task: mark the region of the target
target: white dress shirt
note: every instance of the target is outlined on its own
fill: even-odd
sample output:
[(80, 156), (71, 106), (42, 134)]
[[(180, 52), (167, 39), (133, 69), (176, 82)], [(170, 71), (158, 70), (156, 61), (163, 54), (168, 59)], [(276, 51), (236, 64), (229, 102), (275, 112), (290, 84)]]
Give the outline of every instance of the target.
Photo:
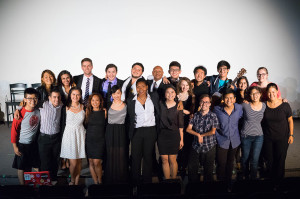
[[(157, 81), (156, 82), (156, 88), (157, 90), (160, 85), (162, 81), (162, 79), (161, 79)], [(155, 80), (153, 78), (153, 83), (152, 83), (150, 91), (153, 92), (154, 84), (155, 84)]]
[(91, 77), (85, 77), (87, 76), (83, 75), (82, 86), (81, 84), (82, 95), (82, 99), (83, 101), (85, 96), (86, 86), (87, 78), (89, 78), (89, 95), (93, 94), (92, 93), (93, 83), (93, 75), (89, 76)]
[(154, 106), (149, 94), (147, 94), (147, 98), (145, 104), (145, 109), (143, 106), (137, 99), (137, 95), (132, 99), (135, 100), (136, 100), (135, 107), (135, 128), (146, 127), (156, 126), (155, 119), (155, 113)]

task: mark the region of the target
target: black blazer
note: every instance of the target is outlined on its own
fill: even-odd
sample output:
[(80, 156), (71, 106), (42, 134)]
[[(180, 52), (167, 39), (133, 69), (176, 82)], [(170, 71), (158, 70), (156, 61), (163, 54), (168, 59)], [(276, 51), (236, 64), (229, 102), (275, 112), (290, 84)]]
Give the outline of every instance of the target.
[[(134, 97), (132, 97), (127, 100), (127, 120), (128, 128), (126, 129), (130, 129), (128, 131), (129, 139), (131, 140), (134, 135), (134, 131), (135, 115), (135, 106), (136, 100), (133, 100)], [(158, 96), (157, 94), (149, 93), (149, 94), (154, 106), (155, 113), (156, 131), (157, 134), (159, 131), (159, 101)]]
[[(168, 85), (171, 85), (169, 84), (164, 84), (163, 81), (164, 80), (162, 80), (159, 86), (155, 92), (157, 92), (158, 96), (159, 96), (159, 100), (164, 100), (165, 98), (165, 91)], [(151, 88), (152, 85), (154, 80), (147, 80), (148, 86), (148, 93), (152, 93), (150, 92)]]
[[(100, 93), (100, 86), (101, 81), (97, 76), (93, 75), (93, 85), (92, 92), (95, 93)], [(74, 76), (73, 78), (73, 82), (76, 84), (77, 88), (81, 88), (83, 79), (83, 73), (82, 75)]]
[[(104, 99), (104, 107), (108, 108), (106, 109), (108, 110), (112, 103), (109, 99), (106, 98), (108, 97), (104, 98), (103, 88), (102, 84), (107, 80), (104, 78), (100, 80), (100, 93)], [(117, 84), (116, 84), (120, 89), (121, 91), (122, 89), (122, 88), (124, 81), (117, 78)]]

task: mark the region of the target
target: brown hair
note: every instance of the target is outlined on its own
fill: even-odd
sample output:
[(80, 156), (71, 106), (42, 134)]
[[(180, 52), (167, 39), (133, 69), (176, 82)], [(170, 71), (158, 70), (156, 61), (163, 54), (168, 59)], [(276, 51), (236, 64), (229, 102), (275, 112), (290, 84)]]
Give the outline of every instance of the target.
[(186, 81), (188, 83), (189, 87), (188, 93), (189, 95), (193, 95), (193, 91), (190, 79), (186, 77), (182, 77), (179, 81), (177, 85), (176, 91), (177, 89), (177, 94), (182, 93), (181, 86), (182, 81)]
[(51, 70), (47, 69), (43, 71), (41, 75), (41, 82), (42, 86), (45, 86), (45, 82), (43, 82), (42, 78), (43, 78), (45, 73), (47, 73), (53, 77), (53, 86), (56, 82), (56, 79), (54, 74)]
[(87, 61), (91, 63), (92, 67), (93, 65), (93, 63), (91, 59), (89, 58), (85, 58), (81, 60), (81, 64), (82, 66), (83, 62)]
[(260, 70), (264, 69), (266, 72), (267, 75), (268, 73), (268, 71), (266, 67), (259, 67), (257, 70), (257, 75), (259, 71)]
[(85, 124), (87, 124), (89, 119), (89, 117), (91, 113), (93, 110), (93, 108), (91, 104), (92, 99), (94, 96), (98, 96), (98, 97), (100, 101), (99, 110), (102, 111), (103, 109), (103, 105), (104, 101), (102, 96), (98, 93), (93, 93), (89, 96), (88, 101), (86, 108), (86, 111)]

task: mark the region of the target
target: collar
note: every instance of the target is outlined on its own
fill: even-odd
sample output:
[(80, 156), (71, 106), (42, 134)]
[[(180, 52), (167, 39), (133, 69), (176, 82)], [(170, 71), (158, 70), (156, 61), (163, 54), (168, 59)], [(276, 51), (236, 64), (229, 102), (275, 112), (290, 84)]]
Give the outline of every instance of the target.
[(88, 78), (91, 80), (93, 80), (93, 73), (90, 77), (85, 77), (87, 76), (83, 75), (83, 81), (86, 81), (87, 79)]
[[(150, 95), (147, 93), (147, 97), (146, 101), (149, 99), (151, 99)], [(137, 94), (136, 94), (133, 99), (133, 100), (137, 100)]]
[(159, 86), (162, 81), (162, 77), (160, 80), (156, 81), (153, 79), (153, 83), (156, 82), (157, 86), (158, 84)]
[(115, 84), (117, 83), (117, 78), (115, 76), (115, 79), (111, 81), (110, 82), (108, 78), (105, 82), (106, 83), (112, 82), (110, 83)]

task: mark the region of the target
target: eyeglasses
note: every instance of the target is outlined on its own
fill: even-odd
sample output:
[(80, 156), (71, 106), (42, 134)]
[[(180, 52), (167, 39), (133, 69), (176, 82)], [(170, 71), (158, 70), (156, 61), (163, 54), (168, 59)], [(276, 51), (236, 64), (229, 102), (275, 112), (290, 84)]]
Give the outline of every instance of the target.
[(37, 99), (39, 98), (24, 98), (26, 99), (30, 102), (34, 100), (35, 101), (39, 100)]
[(171, 69), (170, 72), (179, 72), (181, 70), (179, 69)]
[(262, 76), (266, 76), (268, 74), (264, 73), (261, 73), (263, 74), (257, 74), (258, 77)]

